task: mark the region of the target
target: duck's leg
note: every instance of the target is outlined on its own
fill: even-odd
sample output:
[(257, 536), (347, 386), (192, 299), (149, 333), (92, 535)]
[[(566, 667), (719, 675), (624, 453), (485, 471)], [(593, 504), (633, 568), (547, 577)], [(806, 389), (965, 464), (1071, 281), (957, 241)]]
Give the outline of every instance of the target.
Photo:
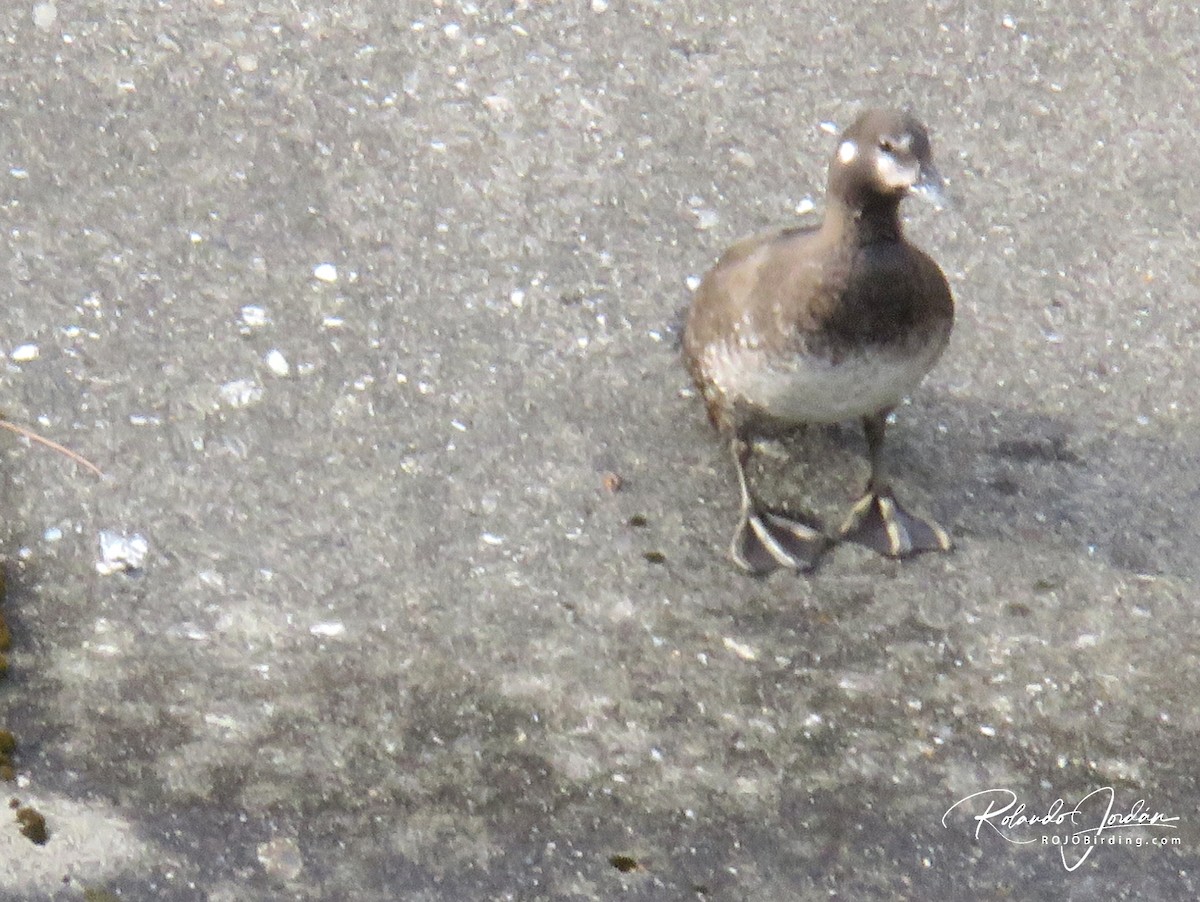
[(731, 544), (731, 556), (739, 567), (755, 575), (766, 575), (781, 567), (804, 571), (812, 571), (832, 541), (819, 529), (819, 525), (781, 512), (769, 510), (758, 502), (749, 489), (745, 469), (751, 454), (751, 447), (748, 441), (736, 436), (730, 442), (741, 495), (741, 516)]
[(840, 531), (842, 539), (861, 544), (883, 555), (900, 558), (928, 551), (950, 551), (952, 542), (946, 530), (934, 521), (917, 517), (900, 506), (883, 474), (882, 453), (887, 417), (890, 411), (886, 410), (863, 418), (870, 461), (871, 473), (865, 494), (855, 505)]

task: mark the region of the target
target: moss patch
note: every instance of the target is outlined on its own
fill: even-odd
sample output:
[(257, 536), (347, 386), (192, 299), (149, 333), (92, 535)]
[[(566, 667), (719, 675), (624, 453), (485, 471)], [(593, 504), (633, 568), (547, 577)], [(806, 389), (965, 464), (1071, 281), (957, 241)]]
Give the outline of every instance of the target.
[(20, 826), (21, 833), (35, 844), (43, 845), (49, 840), (49, 834), (44, 816), (30, 805), (16, 809), (16, 818)]
[(84, 889), (84, 898), (85, 902), (119, 902), (118, 897), (104, 889), (90, 887)]
[[(8, 627), (3, 615), (3, 611), (0, 609), (0, 652), (9, 650), (11, 640), (11, 635)], [(0, 560), (0, 605), (3, 605), (6, 597), (6, 591), (5, 574), (3, 562)]]
[(628, 873), (642, 869), (642, 864), (633, 856), (625, 854), (614, 854), (609, 859), (609, 864), (622, 873)]
[[(15, 770), (12, 759), (12, 755), (16, 748), (16, 740), (12, 733), (5, 729), (0, 729), (0, 781), (10, 781), (15, 779)], [(8, 660), (4, 652), (8, 651), (11, 645), (11, 634), (4, 618), (2, 608), (0, 608), (0, 681), (6, 676), (8, 671)], [(5, 596), (4, 564), (0, 560), (0, 606), (4, 604)]]
[(12, 733), (0, 728), (0, 780), (9, 781), (15, 779), (15, 772), (12, 760), (12, 755), (16, 748), (16, 739)]

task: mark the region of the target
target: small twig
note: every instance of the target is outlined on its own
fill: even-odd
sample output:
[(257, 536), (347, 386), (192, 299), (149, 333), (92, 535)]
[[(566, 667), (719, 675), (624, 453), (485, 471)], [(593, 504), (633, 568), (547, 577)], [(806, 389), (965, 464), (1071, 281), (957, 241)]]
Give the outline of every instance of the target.
[(0, 417), (0, 427), (47, 447), (63, 455), (92, 472), (97, 476), (103, 478), (104, 474), (96, 465), (77, 453), (51, 440), (39, 435), (31, 430)]

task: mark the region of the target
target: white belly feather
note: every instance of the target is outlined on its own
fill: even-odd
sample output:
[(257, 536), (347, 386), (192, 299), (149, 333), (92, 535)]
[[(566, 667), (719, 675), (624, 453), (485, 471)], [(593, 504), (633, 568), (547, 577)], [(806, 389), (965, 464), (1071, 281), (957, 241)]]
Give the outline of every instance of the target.
[(724, 395), (727, 404), (748, 406), (784, 423), (831, 423), (864, 416), (896, 405), (916, 388), (940, 355), (945, 341), (940, 336), (923, 347), (900, 353), (874, 347), (867, 353), (850, 354), (835, 364), (827, 359), (803, 354), (769, 356), (762, 349), (746, 347), (737, 342), (711, 344), (705, 351), (703, 365), (712, 386)]

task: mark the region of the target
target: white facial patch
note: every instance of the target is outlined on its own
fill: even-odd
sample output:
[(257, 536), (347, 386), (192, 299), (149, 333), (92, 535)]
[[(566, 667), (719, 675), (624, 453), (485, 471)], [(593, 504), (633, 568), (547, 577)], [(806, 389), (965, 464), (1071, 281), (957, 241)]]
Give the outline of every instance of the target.
[(837, 154), (838, 159), (844, 166), (850, 163), (856, 158), (858, 150), (856, 143), (850, 140), (846, 140), (839, 146)]
[(881, 150), (876, 153), (875, 163), (876, 173), (881, 184), (893, 189), (907, 189), (912, 187), (917, 181), (920, 175), (919, 164), (915, 162), (906, 166), (899, 163), (891, 153)]

